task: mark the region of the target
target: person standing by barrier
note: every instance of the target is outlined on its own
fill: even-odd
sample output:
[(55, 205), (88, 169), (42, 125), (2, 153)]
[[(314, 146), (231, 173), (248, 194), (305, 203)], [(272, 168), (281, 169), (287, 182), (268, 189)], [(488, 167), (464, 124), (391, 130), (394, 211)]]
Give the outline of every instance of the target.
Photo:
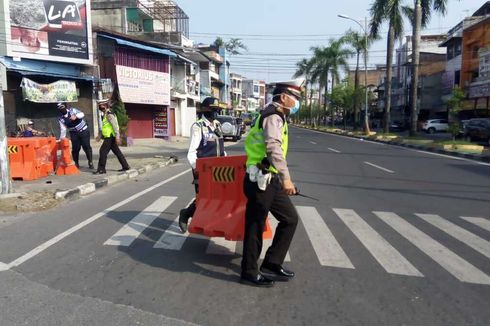
[(99, 109), (102, 115), (101, 120), (101, 129), (96, 141), (100, 141), (100, 134), (102, 134), (103, 142), (99, 152), (99, 160), (97, 170), (93, 174), (105, 174), (106, 170), (107, 154), (112, 150), (122, 167), (118, 172), (126, 171), (131, 169), (119, 147), (121, 141), (118, 122), (115, 114), (110, 111), (111, 101), (108, 99), (97, 101)]
[[(219, 99), (212, 97), (207, 97), (202, 103), (198, 111), (199, 119), (191, 126), (191, 135), (190, 144), (187, 157), (193, 172), (193, 185), (194, 183), (196, 195), (199, 189), (198, 184), (198, 175), (196, 169), (196, 162), (198, 158), (209, 157), (215, 157), (226, 156), (224, 149), (224, 142), (223, 135), (220, 124), (216, 119), (219, 109)], [(187, 231), (188, 220), (193, 216), (196, 209), (196, 199), (188, 207), (181, 210), (179, 216), (179, 226), (183, 234)]]
[(60, 111), (61, 115), (59, 119), (60, 129), (60, 139), (66, 138), (67, 128), (70, 133), (70, 137), (72, 144), (72, 157), (78, 169), (79, 167), (79, 156), (80, 148), (83, 148), (87, 158), (90, 170), (94, 168), (92, 157), (92, 149), (90, 143), (90, 134), (87, 123), (84, 118), (84, 113), (77, 109), (72, 107), (67, 103), (58, 103), (57, 106)]
[[(247, 199), (245, 222), (245, 230), (241, 268), (241, 283), (262, 287), (273, 287), (275, 279), (285, 281), (293, 278), (295, 273), (282, 267), (284, 260), (295, 232), (298, 221), (298, 214), (289, 197), (296, 194), (296, 188), (290, 176), (286, 159), (288, 147), (288, 128), (287, 119), (290, 114), (294, 114), (299, 110), (301, 94), (301, 86), (305, 79), (276, 83), (271, 103), (263, 110), (253, 125), (245, 142), (245, 149), (247, 156), (247, 171), (244, 182), (244, 192)], [(262, 248), (262, 236), (267, 216), (270, 211), (279, 222), (272, 244), (268, 249), (259, 272), (258, 261)]]

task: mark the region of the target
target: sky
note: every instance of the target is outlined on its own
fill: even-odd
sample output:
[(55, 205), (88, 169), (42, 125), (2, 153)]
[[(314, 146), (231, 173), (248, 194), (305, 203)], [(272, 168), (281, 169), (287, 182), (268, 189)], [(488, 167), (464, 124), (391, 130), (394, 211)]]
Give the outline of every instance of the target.
[[(374, 0), (303, 0), (299, 1), (287, 0), (205, 0), (174, 0), (186, 13), (189, 17), (190, 38), (197, 43), (210, 44), (219, 36), (226, 40), (239, 37), (249, 50), (231, 58), (231, 71), (250, 79), (258, 79), (270, 82), (290, 79), (295, 71), (295, 64), (302, 59), (311, 57), (311, 46), (326, 46), (330, 38), (338, 38), (350, 28), (361, 31), (360, 26), (349, 20), (338, 18), (337, 14), (345, 14), (355, 19), (364, 21), (364, 17), (369, 16), (369, 8)], [(421, 33), (426, 34), (438, 34), (446, 33), (466, 16), (471, 15), (487, 1), (481, 0), (448, 0), (448, 11), (446, 16), (433, 15), (430, 25)], [(386, 39), (374, 43), (370, 50), (368, 68), (386, 61)], [(405, 22), (405, 35), (411, 35), (411, 25)], [(406, 0), (406, 4), (413, 4), (413, 0)], [(382, 32), (387, 31), (387, 26), (383, 26)], [(355, 58), (350, 63), (354, 68)]]

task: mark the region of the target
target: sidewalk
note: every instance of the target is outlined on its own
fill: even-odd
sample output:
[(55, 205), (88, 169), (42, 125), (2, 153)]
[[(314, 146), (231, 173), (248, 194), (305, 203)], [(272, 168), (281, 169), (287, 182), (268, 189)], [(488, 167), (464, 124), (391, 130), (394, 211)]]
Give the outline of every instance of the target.
[[(52, 208), (59, 204), (62, 200), (76, 198), (93, 192), (103, 187), (132, 178), (148, 172), (177, 162), (177, 156), (187, 152), (189, 138), (179, 137), (173, 137), (169, 140), (157, 139), (136, 139), (133, 145), (121, 148), (131, 168), (128, 172), (117, 172), (121, 167), (113, 152), (109, 153), (106, 167), (107, 175), (93, 175), (94, 170), (89, 170), (84, 150), (80, 150), (80, 174), (65, 176), (51, 175), (45, 178), (31, 181), (13, 181), (13, 190), (15, 194), (0, 196), (0, 213), (28, 212)], [(97, 168), (98, 152), (101, 144), (92, 139), (91, 143), (94, 156), (94, 164)]]

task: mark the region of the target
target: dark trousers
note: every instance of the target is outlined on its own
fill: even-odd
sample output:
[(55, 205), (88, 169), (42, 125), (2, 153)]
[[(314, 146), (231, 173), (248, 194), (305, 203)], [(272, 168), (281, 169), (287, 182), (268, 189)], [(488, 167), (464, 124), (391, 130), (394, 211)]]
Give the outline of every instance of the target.
[(273, 240), (271, 247), (267, 250), (264, 261), (268, 263), (282, 265), (295, 232), (298, 221), (298, 214), (288, 195), (283, 190), (279, 179), (276, 175), (267, 187), (265, 191), (261, 191), (255, 182), (250, 181), (247, 173), (244, 182), (244, 193), (248, 199), (246, 207), (245, 220), (245, 231), (243, 247), (243, 256), (241, 265), (242, 275), (255, 276), (259, 273), (257, 262), (261, 254), (263, 241), (262, 237), (265, 225), (267, 215), (270, 211), (279, 222)]
[[(186, 212), (186, 216), (193, 217), (194, 214), (196, 210), (196, 199), (194, 199), (190, 205), (186, 208), (185, 207)], [(193, 168), (193, 183), (195, 187), (195, 191), (196, 195), (198, 194), (199, 190), (198, 177), (196, 172)]]
[(90, 145), (90, 133), (88, 129), (80, 132), (70, 132), (70, 136), (72, 144), (72, 156), (74, 161), (77, 166), (79, 165), (79, 152), (82, 147), (86, 155), (87, 159), (90, 164), (92, 163), (92, 149)]
[(128, 169), (130, 168), (124, 156), (116, 142), (116, 137), (110, 137), (108, 138), (104, 138), (102, 145), (100, 148), (99, 153), (98, 171), (105, 171), (108, 153), (112, 150), (112, 151), (116, 156), (123, 169)]

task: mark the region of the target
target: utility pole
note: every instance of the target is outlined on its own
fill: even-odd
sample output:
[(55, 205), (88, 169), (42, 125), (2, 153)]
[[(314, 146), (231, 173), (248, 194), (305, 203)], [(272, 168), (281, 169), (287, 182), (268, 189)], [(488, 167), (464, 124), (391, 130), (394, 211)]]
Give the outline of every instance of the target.
[(8, 148), (7, 139), (5, 117), (5, 111), (3, 97), (3, 89), (6, 83), (6, 70), (4, 65), (0, 63), (0, 163), (1, 185), (1, 194), (7, 194), (12, 191), (10, 175), (9, 164)]

